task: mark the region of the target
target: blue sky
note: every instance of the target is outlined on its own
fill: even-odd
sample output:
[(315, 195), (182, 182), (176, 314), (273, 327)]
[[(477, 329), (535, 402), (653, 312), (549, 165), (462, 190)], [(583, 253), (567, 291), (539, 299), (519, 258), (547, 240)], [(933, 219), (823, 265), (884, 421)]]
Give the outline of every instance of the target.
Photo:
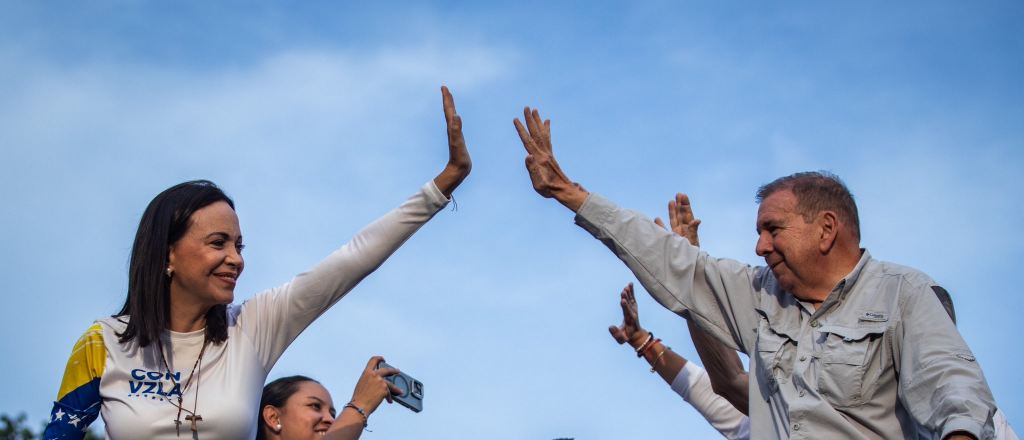
[[(95, 318), (117, 312), (124, 298), (128, 254), (139, 215), (153, 195), (178, 182), (198, 178), (213, 179), (235, 199), (246, 241), (246, 271), (236, 290), (236, 301), (285, 282), (346, 242), (361, 227), (399, 203), (440, 170), (447, 156), (439, 85), (452, 89), (474, 160), (474, 172), (456, 193), (459, 210), (442, 212), (381, 268), (299, 337), (271, 375), (305, 374), (320, 379), (343, 404), (368, 357), (379, 354), (426, 384), (425, 411), (416, 415), (398, 406), (381, 408), (371, 419), (375, 438), (679, 438), (715, 438), (717, 434), (625, 348), (614, 344), (606, 328), (621, 321), (616, 295), (633, 277), (615, 257), (572, 222), (572, 213), (532, 192), (523, 164), (524, 152), (510, 121), (528, 104), (552, 120), (555, 153), (569, 177), (625, 206), (659, 217), (675, 191), (691, 194), (707, 252), (756, 264), (753, 191), (776, 177), (803, 170), (828, 169), (844, 177), (860, 204), (864, 245), (877, 258), (923, 269), (953, 294), (962, 333), (983, 367), (998, 402), (1016, 427), (1024, 414), (1024, 390), (1017, 375), (1022, 339), (1013, 329), (1024, 302), (1013, 279), (1024, 262), (1024, 243), (1015, 220), (1024, 217), (1024, 106), (1024, 6), (1017, 2), (776, 2), (753, 5), (722, 2), (475, 3), (205, 2), (108, 1), (76, 3), (13, 1), (0, 4), (0, 277), (6, 286), (0, 411), (46, 418), (72, 345)], [(687, 358), (696, 358), (682, 321), (639, 291), (641, 322)]]

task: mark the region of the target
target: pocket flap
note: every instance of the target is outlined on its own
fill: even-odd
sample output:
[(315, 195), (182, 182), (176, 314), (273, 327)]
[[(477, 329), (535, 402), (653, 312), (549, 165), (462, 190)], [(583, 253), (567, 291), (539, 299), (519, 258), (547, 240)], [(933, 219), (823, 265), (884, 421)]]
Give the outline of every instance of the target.
[(819, 332), (833, 334), (841, 338), (846, 342), (860, 341), (872, 334), (883, 334), (887, 326), (887, 323), (877, 323), (871, 322), (864, 325), (853, 327), (847, 327), (835, 325), (824, 325), (819, 328)]

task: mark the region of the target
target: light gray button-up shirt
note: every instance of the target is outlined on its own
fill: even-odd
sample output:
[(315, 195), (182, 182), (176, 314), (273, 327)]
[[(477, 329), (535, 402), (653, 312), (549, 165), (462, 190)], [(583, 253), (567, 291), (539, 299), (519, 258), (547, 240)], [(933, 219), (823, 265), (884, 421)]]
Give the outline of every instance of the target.
[(983, 440), (992, 439), (995, 403), (979, 365), (931, 288), (937, 284), (928, 276), (912, 268), (874, 260), (865, 249), (855, 269), (839, 283), (817, 310), (783, 290), (768, 267), (753, 267), (734, 260), (714, 258), (636, 212), (623, 209), (593, 192), (576, 215), (576, 222), (610, 248), (630, 268), (647, 291), (662, 305), (696, 324), (727, 345), (751, 356), (750, 413), (752, 438), (862, 439), (941, 438), (955, 431), (966, 431)]

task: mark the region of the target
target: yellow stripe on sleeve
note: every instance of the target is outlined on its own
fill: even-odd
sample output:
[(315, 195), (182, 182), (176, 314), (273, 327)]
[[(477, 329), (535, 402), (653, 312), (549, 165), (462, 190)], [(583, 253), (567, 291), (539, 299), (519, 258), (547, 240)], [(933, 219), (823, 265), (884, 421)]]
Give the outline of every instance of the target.
[(58, 396), (58, 402), (69, 393), (101, 376), (105, 368), (106, 354), (103, 338), (103, 333), (100, 324), (94, 323), (82, 336), (75, 345), (68, 361)]

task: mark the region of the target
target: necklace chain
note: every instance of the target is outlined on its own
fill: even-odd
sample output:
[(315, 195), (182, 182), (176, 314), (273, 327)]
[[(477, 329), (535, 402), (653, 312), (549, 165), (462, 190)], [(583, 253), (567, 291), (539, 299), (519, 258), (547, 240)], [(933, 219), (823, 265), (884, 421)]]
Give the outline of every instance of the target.
[[(176, 404), (169, 398), (166, 400), (178, 409), (176, 418), (174, 421), (176, 430), (180, 436), (181, 414), (182, 410), (187, 413), (186, 420), (191, 422), (191, 430), (198, 433), (196, 422), (203, 420), (201, 415), (196, 414), (197, 409), (200, 378), (195, 379), (197, 384), (193, 409), (191, 411), (183, 407), (183, 395), (189, 387), (192, 381), (194, 375), (198, 368), (201, 377), (201, 367), (202, 359), (209, 341), (206, 340), (184, 386), (179, 388), (179, 393)], [(169, 365), (166, 360), (162, 346), (161, 349), (161, 359), (168, 372), (168, 376), (175, 388), (179, 386)]]

